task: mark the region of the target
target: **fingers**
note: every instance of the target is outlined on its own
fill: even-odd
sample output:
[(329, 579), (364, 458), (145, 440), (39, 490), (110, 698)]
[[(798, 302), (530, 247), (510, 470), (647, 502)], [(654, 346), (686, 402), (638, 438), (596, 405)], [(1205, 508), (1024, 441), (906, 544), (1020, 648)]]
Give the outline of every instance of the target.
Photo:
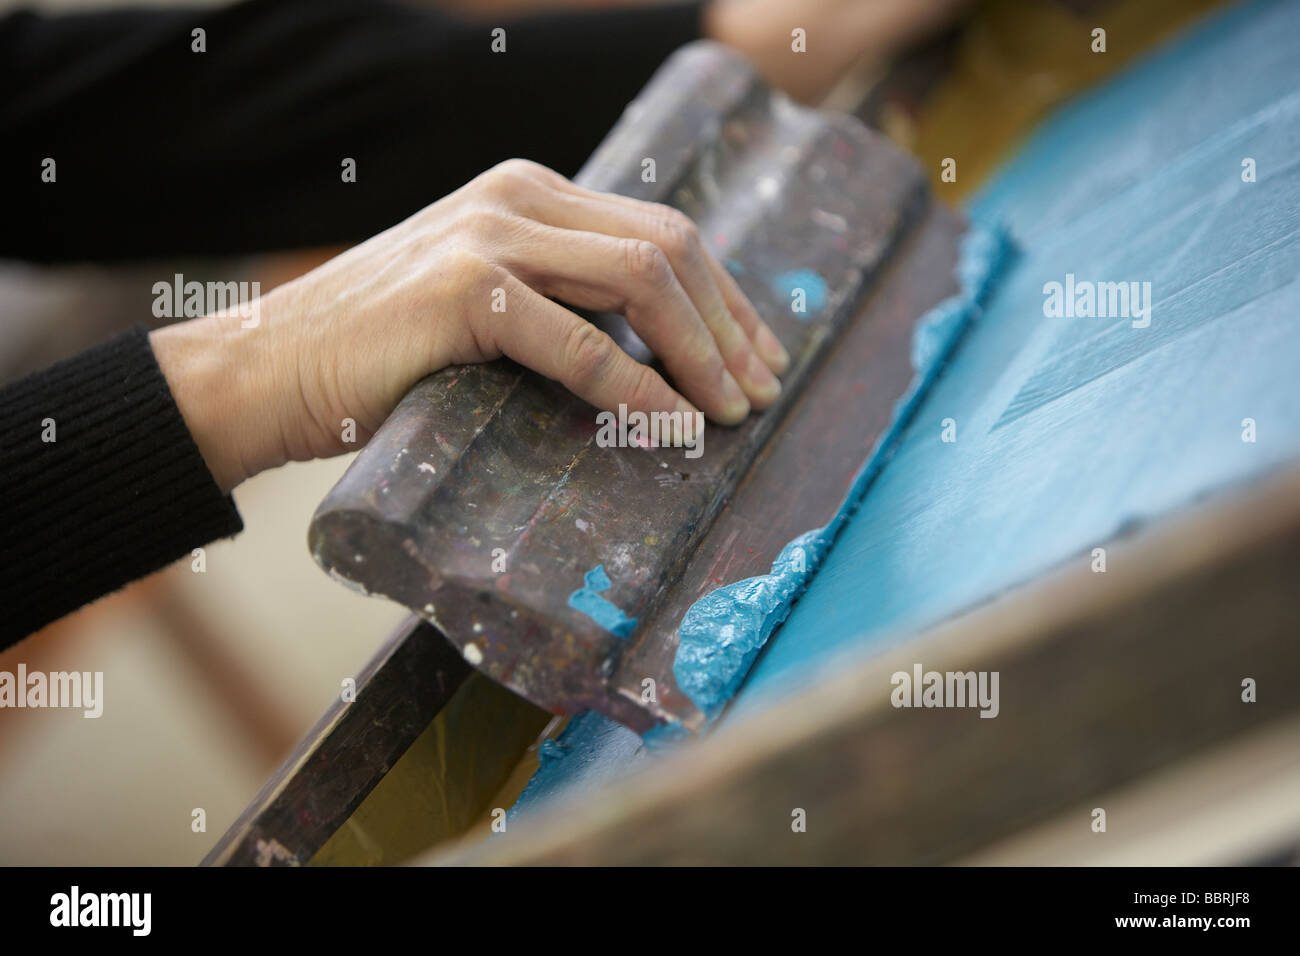
[[(790, 359), (786, 350), (768, 326), (763, 322), (752, 304), (728, 271), (702, 243), (698, 243), (702, 254), (731, 314), (743, 329), (766, 364), (776, 374), (783, 374), (789, 367)], [(678, 215), (693, 227), (690, 218), (669, 207), (613, 194), (596, 193), (565, 181), (569, 190), (592, 197), (602, 198), (611, 203), (626, 209), (634, 215), (642, 215), (650, 217)], [(697, 242), (699, 233), (693, 229)]]
[(539, 221), (563, 228), (645, 239), (661, 247), (716, 341), (728, 367), (757, 407), (767, 407), (779, 392), (779, 383), (769, 372), (783, 373), (789, 366), (789, 355), (761, 318), (733, 278), (701, 242), (695, 224), (681, 212), (662, 205), (584, 189), (552, 171), (535, 164), (520, 163), (515, 172), (545, 188), (531, 193), (526, 212)]
[(731, 275), (712, 255), (708, 255), (710, 269), (730, 311), (752, 342), (756, 351), (771, 370), (779, 375), (787, 371), (790, 364), (789, 354), (768, 326), (761, 319), (752, 304)]
[(631, 410), (647, 412), (681, 412), (687, 421), (693, 421), (696, 409), (665, 382), (656, 371), (634, 360), (599, 328), (518, 281), (509, 281), (507, 295), (511, 305), (509, 312), (501, 314), (493, 332), (496, 347), (506, 356), (566, 386), (569, 390), (598, 408), (615, 411), (621, 403)]
[[(751, 340), (728, 306), (709, 263), (712, 258), (699, 241), (694, 225), (680, 213), (646, 204), (633, 207), (611, 202), (597, 195), (553, 194), (551, 206), (541, 214), (552, 224), (570, 229), (585, 229), (611, 236), (623, 236), (650, 243), (661, 253), (713, 339), (725, 365), (751, 403), (758, 408), (768, 407), (780, 396), (780, 383), (769, 367), (758, 355)], [(658, 346), (647, 339), (647, 343), (658, 353)]]
[[(505, 253), (507, 268), (534, 289), (583, 308), (621, 311), (640, 337), (663, 362), (681, 391), (714, 421), (730, 424), (743, 420), (750, 412), (750, 401), (725, 362), (718, 341), (697, 310), (667, 256), (655, 244), (637, 238), (619, 238), (534, 223), (525, 238)], [(732, 340), (739, 339), (745, 355), (757, 362), (738, 326)], [(761, 368), (776, 386), (765, 398), (769, 403), (780, 391), (769, 370)]]

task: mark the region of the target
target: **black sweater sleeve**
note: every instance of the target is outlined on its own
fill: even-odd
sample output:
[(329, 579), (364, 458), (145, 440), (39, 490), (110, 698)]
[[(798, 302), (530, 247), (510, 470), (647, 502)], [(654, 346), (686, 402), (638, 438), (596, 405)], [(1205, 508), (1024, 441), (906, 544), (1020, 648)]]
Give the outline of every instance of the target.
[[(23, 11), (0, 19), (0, 255), (39, 261), (113, 260), (203, 254), (233, 254), (362, 240), (423, 207), (504, 158), (525, 156), (572, 175), (664, 58), (700, 33), (701, 4), (543, 16), (504, 23), (506, 51), (492, 52), (492, 24), (467, 24), (425, 8), (380, 0), (251, 0), (220, 9), (126, 10), (52, 17)], [(141, 329), (0, 390), (0, 646), (7, 646), (53, 619), (242, 527), (231, 498), (220, 493), (189, 434)], [(356, 160), (356, 183), (342, 182), (343, 159)], [(203, 30), (205, 52), (195, 52), (194, 30)]]
[[(235, 254), (359, 241), (403, 219), (501, 160), (521, 155), (572, 176), (665, 57), (700, 33), (700, 3), (558, 14), (502, 22), (466, 23), (424, 7), (381, 0), (251, 0), (223, 8), (132, 10), (49, 16), (22, 11), (0, 20), (0, 182), (7, 208), (0, 220), (0, 256), (46, 261), (137, 259), (158, 256)], [(343, 160), (356, 160), (356, 182), (342, 182)], [(493, 29), (504, 29), (504, 52), (493, 52)], [(194, 30), (202, 30), (205, 52), (195, 52)]]
[(237, 534), (243, 527), (232, 499), (220, 492), (180, 414), (142, 327), (0, 389), (0, 578), (0, 647), (8, 646), (47, 623), (218, 538)]

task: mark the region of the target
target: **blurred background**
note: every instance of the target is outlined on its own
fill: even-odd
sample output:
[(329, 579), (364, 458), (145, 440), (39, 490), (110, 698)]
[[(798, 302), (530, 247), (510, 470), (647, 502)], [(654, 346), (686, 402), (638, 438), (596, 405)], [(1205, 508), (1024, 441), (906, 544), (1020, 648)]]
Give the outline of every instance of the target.
[[(322, 574), (308, 554), (305, 537), (310, 515), (352, 458), (281, 467), (242, 484), (233, 494), (247, 529), (239, 537), (209, 545), (202, 575), (183, 561), (71, 615), (0, 655), (0, 669), (104, 671), (104, 716), (86, 721), (79, 711), (6, 711), (0, 719), (0, 864), (196, 864), (406, 614), (393, 604), (352, 593)], [(831, 96), (919, 155), (931, 170), (957, 140), (969, 160), (960, 192), (969, 191), (1045, 111), (1216, 4), (1207, 1), (1100, 4), (1086, 0), (1041, 0), (1033, 3), (984, 2), (947, 32), (892, 64), (864, 63)], [(151, 323), (152, 283), (162, 276), (261, 282), (263, 292), (319, 264), (339, 249), (315, 249), (246, 259), (47, 267), (0, 261), (0, 382), (12, 380), (140, 322)], [(1071, 53), (1058, 40), (1081, 12), (1100, 6), (1127, 29), (1112, 30), (1112, 55), (1105, 62)], [(439, 6), (481, 16), (540, 8), (616, 6), (621, 0), (441, 0)], [(119, 5), (107, 0), (49, 0), (27, 5), (55, 11)], [(991, 861), (1028, 862), (1054, 839), (1049, 834), (1039, 848)], [(206, 829), (196, 833), (190, 824), (196, 807), (206, 813)], [(169, 6), (204, 5), (203, 0), (167, 0)], [(0, 0), (0, 16), (20, 5)], [(961, 193), (950, 186), (943, 198), (957, 200)], [(1172, 780), (1168, 793), (1189, 792)]]

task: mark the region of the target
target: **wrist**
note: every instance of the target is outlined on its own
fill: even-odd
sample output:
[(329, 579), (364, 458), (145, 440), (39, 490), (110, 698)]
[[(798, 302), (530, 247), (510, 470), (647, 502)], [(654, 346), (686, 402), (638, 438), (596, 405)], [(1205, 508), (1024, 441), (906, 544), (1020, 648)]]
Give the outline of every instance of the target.
[(284, 463), (283, 443), (273, 415), (273, 402), (266, 385), (274, 379), (265, 372), (258, 328), (245, 328), (237, 314), (218, 314), (171, 325), (150, 333), (151, 346), (178, 408), (221, 492), (228, 493), (246, 478)]

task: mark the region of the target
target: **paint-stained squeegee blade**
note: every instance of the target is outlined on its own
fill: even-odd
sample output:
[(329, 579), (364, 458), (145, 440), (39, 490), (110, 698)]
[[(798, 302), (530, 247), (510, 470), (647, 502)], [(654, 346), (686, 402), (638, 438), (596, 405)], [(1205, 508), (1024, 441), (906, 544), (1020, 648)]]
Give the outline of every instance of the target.
[[(556, 714), (594, 709), (641, 732), (669, 722), (697, 730), (703, 717), (668, 673), (629, 674), (623, 660), (672, 660), (671, 647), (647, 653), (641, 642), (674, 642), (675, 632), (638, 628), (674, 586), (682, 568), (799, 393), (814, 380), (819, 359), (849, 319), (869, 282), (928, 199), (920, 171), (910, 159), (851, 118), (804, 109), (769, 91), (745, 62), (720, 46), (699, 42), (674, 54), (631, 105), (576, 179), (585, 186), (676, 206), (696, 220), (704, 240), (735, 277), (793, 357), (780, 402), (736, 427), (707, 427), (698, 448), (621, 446), (598, 440), (598, 412), (555, 383), (508, 362), (444, 369), (414, 387), (319, 506), (308, 534), (314, 557), (330, 574), (354, 587), (398, 601), (434, 623), (474, 667)], [(649, 360), (645, 347), (620, 323), (611, 332), (637, 359)]]

